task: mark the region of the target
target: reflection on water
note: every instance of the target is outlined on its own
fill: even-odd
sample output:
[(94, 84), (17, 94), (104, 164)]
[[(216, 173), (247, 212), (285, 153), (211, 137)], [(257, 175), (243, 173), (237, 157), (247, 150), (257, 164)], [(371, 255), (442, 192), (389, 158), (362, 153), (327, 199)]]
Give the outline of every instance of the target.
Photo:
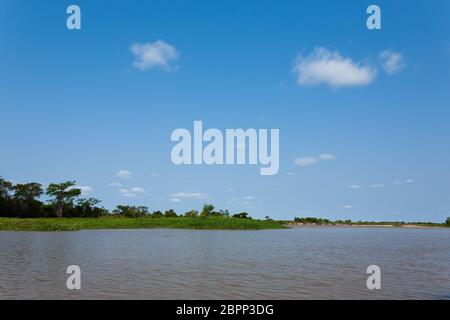
[[(205, 231), (160, 229), (140, 230), (93, 231), (49, 233), (0, 232), (0, 299), (241, 299), (420, 299), (445, 298), (450, 292), (450, 229), (353, 228), (337, 227), (305, 227), (286, 230), (250, 231)], [(380, 265), (382, 273), (382, 290), (369, 291), (366, 286), (366, 267), (373, 264)], [(81, 266), (81, 290), (69, 291), (66, 287), (66, 267), (73, 264)]]

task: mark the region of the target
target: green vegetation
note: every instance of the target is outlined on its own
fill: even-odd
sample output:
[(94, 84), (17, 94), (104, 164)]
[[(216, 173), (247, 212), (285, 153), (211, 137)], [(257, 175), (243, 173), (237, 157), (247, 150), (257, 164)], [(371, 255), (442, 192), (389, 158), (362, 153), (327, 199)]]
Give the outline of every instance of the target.
[(218, 217), (210, 217), (206, 218), (200, 217), (189, 218), (183, 217), (169, 218), (165, 217), (155, 218), (150, 217), (128, 218), (111, 215), (98, 218), (32, 218), (28, 219), (12, 218), (0, 218), (0, 230), (5, 231), (70, 231), (100, 229), (135, 229), (158, 228), (194, 229), (213, 230), (250, 230), (273, 229), (279, 229), (286, 228), (280, 223), (272, 221)]
[(100, 200), (92, 198), (86, 199), (80, 198), (81, 190), (77, 188), (75, 181), (69, 181), (57, 184), (51, 183), (45, 192), (48, 197), (47, 203), (42, 202), (37, 199), (45, 193), (40, 183), (15, 184), (0, 178), (0, 230), (21, 231), (69, 231), (91, 229), (121, 229), (154, 228), (226, 229), (234, 230), (245, 229), (255, 230), (262, 229), (274, 229), (285, 228), (281, 223), (273, 221), (254, 220), (245, 212), (232, 215), (226, 210), (215, 211), (215, 206), (206, 203), (200, 213), (194, 209), (179, 216), (172, 208), (164, 212), (158, 211), (150, 212), (147, 206), (135, 206), (119, 205), (111, 212), (99, 206)]
[(295, 217), (294, 220), (294, 222), (306, 224), (318, 224), (316, 225), (331, 224), (332, 222), (330, 220), (326, 219), (312, 217), (308, 217), (302, 218)]
[(446, 220), (446, 226), (449, 226), (450, 228), (450, 218), (449, 216)]

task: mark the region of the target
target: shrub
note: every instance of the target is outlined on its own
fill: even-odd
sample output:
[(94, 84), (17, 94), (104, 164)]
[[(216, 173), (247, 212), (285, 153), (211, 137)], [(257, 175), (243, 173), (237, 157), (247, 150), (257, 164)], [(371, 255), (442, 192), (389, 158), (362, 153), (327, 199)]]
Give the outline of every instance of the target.
[(247, 212), (241, 212), (243, 213), (234, 214), (232, 217), (234, 218), (247, 219), (251, 219), (251, 216), (250, 218)]
[(186, 217), (192, 218), (194, 217), (198, 217), (198, 211), (196, 210), (191, 210), (187, 212), (183, 215)]
[(147, 207), (143, 206), (130, 206), (118, 205), (116, 209), (112, 211), (114, 214), (126, 217), (135, 218), (147, 216), (150, 214)]
[(172, 209), (168, 209), (170, 210), (165, 211), (165, 217), (171, 218), (172, 217), (177, 217), (177, 216), (176, 212)]
[(215, 207), (213, 205), (209, 205), (205, 204), (203, 207), (203, 208), (200, 214), (201, 217), (206, 217), (210, 216), (212, 212), (213, 212)]

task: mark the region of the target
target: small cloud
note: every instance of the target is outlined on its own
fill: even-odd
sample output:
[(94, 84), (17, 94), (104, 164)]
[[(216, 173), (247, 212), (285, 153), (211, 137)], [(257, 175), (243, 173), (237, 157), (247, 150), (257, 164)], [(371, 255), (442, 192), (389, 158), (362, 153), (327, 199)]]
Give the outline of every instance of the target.
[(255, 198), (252, 196), (245, 196), (244, 199), (247, 200), (252, 200)]
[(176, 69), (176, 67), (170, 64), (174, 61), (178, 60), (179, 54), (175, 47), (161, 40), (158, 40), (152, 43), (137, 43), (132, 45), (130, 49), (135, 57), (135, 61), (133, 62), (133, 66), (140, 70), (147, 70), (152, 68), (159, 67), (167, 71), (171, 71)]
[(351, 209), (356, 208), (352, 205), (345, 205), (340, 208), (344, 209)]
[(119, 170), (116, 175), (117, 175), (118, 178), (123, 179), (131, 179), (132, 175), (132, 173), (130, 171), (126, 170)]
[(317, 163), (318, 162), (316, 158), (312, 157), (303, 157), (295, 159), (294, 164), (300, 166), (304, 166), (304, 167), (313, 165)]
[(374, 79), (376, 75), (376, 71), (372, 68), (368, 66), (362, 66), (354, 62), (349, 58), (345, 58), (338, 52), (331, 52), (324, 48), (318, 46), (308, 57), (299, 56), (294, 63), (293, 71), (297, 78), (297, 84), (304, 86), (310, 86), (322, 84), (326, 84), (332, 87), (342, 87), (361, 86), (370, 84)]
[(141, 194), (145, 193), (145, 190), (143, 188), (137, 187), (135, 187), (130, 190), (134, 193)]
[(382, 184), (372, 184), (367, 186), (370, 188), (382, 188), (385, 186)]
[(112, 182), (114, 183), (108, 183), (108, 186), (111, 187), (120, 187), (118, 188), (122, 187), (122, 184), (117, 182)]
[(85, 196), (90, 194), (93, 193), (94, 190), (91, 187), (87, 186), (75, 186), (74, 189), (80, 189), (81, 191), (81, 195)]
[(151, 176), (154, 177), (159, 177), (159, 174), (157, 173), (152, 173)]
[(318, 156), (319, 160), (334, 160), (337, 158), (334, 155), (330, 154), (321, 154)]
[(178, 193), (174, 193), (171, 195), (173, 198), (190, 199), (203, 200), (208, 199), (208, 196), (206, 194), (200, 193), (192, 193), (176, 192)]
[(361, 189), (361, 186), (359, 185), (351, 185), (347, 187), (350, 189)]
[(175, 202), (181, 202), (181, 200), (177, 198), (171, 198), (170, 201)]
[(336, 158), (334, 155), (330, 154), (320, 154), (320, 155), (316, 157), (312, 157), (312, 156), (298, 158), (294, 160), (294, 164), (300, 166), (309, 166), (314, 165), (319, 161), (335, 160)]
[(128, 189), (122, 188), (123, 189), (119, 189), (118, 192), (123, 196), (129, 198), (135, 198), (138, 196), (134, 193), (129, 191)]
[(389, 50), (385, 50), (379, 54), (379, 57), (381, 61), (382, 67), (384, 70), (388, 75), (392, 75), (401, 71), (401, 70), (405, 68), (405, 64), (402, 57), (401, 53), (394, 52)]
[(401, 180), (393, 181), (393, 184), (397, 185), (408, 184), (413, 183), (416, 181), (413, 179), (404, 179), (406, 180)]
[(297, 174), (294, 172), (287, 172), (286, 175), (290, 176), (294, 176)]

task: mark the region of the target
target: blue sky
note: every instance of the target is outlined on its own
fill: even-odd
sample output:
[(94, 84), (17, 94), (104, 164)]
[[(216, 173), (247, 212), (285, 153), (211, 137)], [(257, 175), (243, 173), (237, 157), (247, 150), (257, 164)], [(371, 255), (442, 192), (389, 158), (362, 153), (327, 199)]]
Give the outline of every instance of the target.
[[(148, 205), (151, 210), (173, 208), (180, 212), (210, 203), (233, 212), (247, 211), (255, 217), (291, 218), (295, 216), (317, 216), (334, 219), (443, 221), (450, 213), (450, 144), (450, 26), (448, 1), (434, 1), (432, 6), (423, 1), (376, 1), (382, 12), (382, 30), (367, 30), (366, 23), (368, 1), (150, 1), (14, 1), (0, 0), (0, 82), (1, 138), (0, 176), (19, 182), (34, 181), (45, 183), (74, 179), (109, 209), (118, 204)], [(192, 129), (194, 120), (202, 120), (205, 128), (280, 128), (280, 170), (276, 176), (259, 176), (259, 166), (175, 166), (170, 159), (172, 130), (179, 128)], [(81, 6), (83, 29), (69, 31), (66, 27), (66, 7), (72, 3)], [(157, 41), (167, 47), (155, 61), (150, 55), (139, 68), (140, 56), (130, 49), (135, 45), (158, 50)], [(328, 160), (319, 160), (323, 154), (334, 156)]]

